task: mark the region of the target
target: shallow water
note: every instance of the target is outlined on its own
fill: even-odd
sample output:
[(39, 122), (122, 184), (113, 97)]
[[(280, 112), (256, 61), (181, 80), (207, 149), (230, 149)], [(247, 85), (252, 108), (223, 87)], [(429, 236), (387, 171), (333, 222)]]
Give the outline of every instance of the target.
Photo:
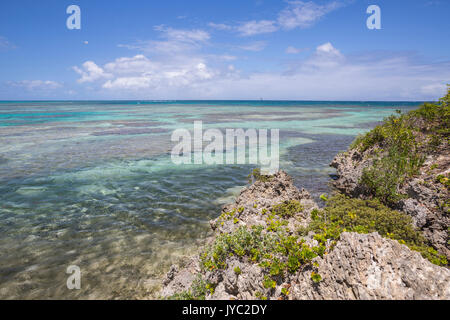
[[(298, 187), (306, 187), (315, 197), (329, 190), (327, 184), (333, 171), (328, 165), (337, 152), (345, 150), (358, 133), (363, 133), (397, 109), (407, 110), (416, 107), (418, 103), (362, 102), (197, 101), (151, 102), (121, 101), (117, 102), (0, 102), (0, 299), (137, 298), (152, 298), (170, 264), (194, 252), (209, 232), (208, 221), (219, 215), (221, 205), (231, 200), (247, 182), (247, 176), (253, 165), (174, 165), (170, 159), (170, 135), (175, 128), (192, 129), (194, 120), (202, 120), (204, 128), (235, 128), (280, 128), (280, 167), (292, 175)], [(77, 264), (82, 271), (81, 290), (68, 290), (66, 286), (66, 267)]]

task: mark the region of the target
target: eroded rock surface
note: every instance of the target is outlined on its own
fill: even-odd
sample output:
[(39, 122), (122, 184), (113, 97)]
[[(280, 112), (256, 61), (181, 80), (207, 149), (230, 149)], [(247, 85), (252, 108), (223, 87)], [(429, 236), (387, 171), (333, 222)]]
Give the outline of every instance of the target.
[(411, 250), (406, 246), (392, 240), (383, 238), (377, 233), (366, 234), (350, 233), (342, 233), (341, 238), (334, 249), (322, 259), (316, 258), (319, 265), (318, 270), (323, 280), (317, 284), (313, 283), (310, 277), (311, 271), (299, 273), (297, 279), (292, 285), (292, 299), (417, 299), (450, 299), (450, 273), (449, 269), (437, 266), (425, 259), (417, 252)]
[(303, 211), (288, 220), (289, 226), (293, 231), (301, 225), (306, 226), (309, 222), (309, 217), (310, 213), (313, 209), (318, 207), (310, 195), (305, 189), (299, 190), (294, 186), (293, 179), (285, 171), (280, 171), (270, 177), (270, 181), (257, 181), (250, 186), (243, 189), (234, 204), (225, 205), (222, 210), (222, 214), (225, 213), (235, 211), (233, 217), (239, 219), (238, 223), (235, 223), (234, 219), (226, 220), (218, 218), (210, 222), (212, 229), (221, 232), (231, 232), (240, 226), (266, 225), (265, 217), (261, 214), (263, 210), (270, 211), (276, 205), (290, 200), (298, 201), (303, 207)]
[[(424, 235), (436, 249), (450, 259), (449, 232), (450, 225), (449, 210), (444, 204), (449, 202), (450, 195), (449, 190), (436, 180), (436, 177), (440, 175), (446, 176), (450, 171), (450, 150), (442, 148), (438, 153), (428, 155), (426, 160), (418, 175), (408, 179), (400, 186), (398, 192), (406, 197), (393, 205), (393, 209), (400, 210), (411, 216), (416, 226), (423, 231)], [(332, 182), (333, 186), (341, 192), (353, 197), (366, 198), (371, 196), (370, 194), (360, 182), (361, 177), (364, 169), (370, 166), (373, 162), (373, 148), (363, 152), (353, 149), (337, 155), (329, 166), (336, 168), (338, 178)]]
[[(313, 261), (319, 265), (306, 265), (293, 274), (288, 273), (278, 278), (275, 288), (266, 289), (263, 285), (264, 277), (267, 273), (258, 264), (247, 259), (231, 255), (226, 259), (226, 268), (212, 271), (201, 270), (199, 257), (195, 256), (182, 267), (172, 266), (163, 283), (162, 297), (168, 297), (174, 294), (189, 290), (194, 280), (200, 275), (202, 279), (215, 288), (213, 293), (206, 295), (206, 299), (257, 299), (263, 296), (272, 299), (450, 299), (450, 272), (447, 268), (434, 265), (424, 258), (420, 254), (393, 240), (383, 238), (376, 233), (362, 234), (344, 232), (334, 248), (321, 258), (317, 257)], [(295, 200), (301, 203), (304, 210), (287, 219), (289, 227), (305, 225), (309, 222), (311, 210), (318, 207), (306, 191), (297, 189), (293, 184), (292, 179), (284, 172), (280, 171), (267, 182), (259, 181), (242, 190), (235, 203), (225, 206), (222, 213), (235, 212), (233, 219), (225, 220), (220, 217), (210, 223), (216, 235), (206, 241), (209, 243), (221, 233), (230, 233), (240, 226), (266, 225), (266, 221), (261, 213), (262, 209), (270, 210), (277, 204), (290, 200)], [(314, 271), (321, 275), (322, 281), (315, 283), (310, 275)], [(304, 239), (311, 245), (315, 245), (311, 234)]]

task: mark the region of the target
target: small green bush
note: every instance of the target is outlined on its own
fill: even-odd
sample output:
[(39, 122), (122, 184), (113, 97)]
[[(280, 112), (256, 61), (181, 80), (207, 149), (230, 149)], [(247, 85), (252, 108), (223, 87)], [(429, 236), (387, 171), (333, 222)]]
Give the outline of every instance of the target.
[(286, 201), (273, 207), (272, 212), (273, 213), (283, 218), (288, 218), (292, 217), (296, 214), (302, 212), (304, 208), (303, 207), (298, 201), (294, 200), (289, 200), (291, 201)]
[(427, 245), (422, 233), (414, 228), (411, 217), (401, 212), (393, 210), (385, 206), (377, 199), (372, 200), (352, 199), (341, 194), (337, 194), (328, 200), (326, 207), (322, 210), (315, 210), (311, 216), (312, 222), (306, 230), (300, 230), (303, 234), (312, 231), (316, 232), (315, 239), (321, 243), (323, 243), (329, 239), (334, 240), (338, 240), (342, 231), (364, 233), (378, 232), (381, 236), (396, 240), (403, 244), (405, 244), (411, 249), (420, 252), (425, 258), (438, 265), (447, 265), (447, 261), (444, 256), (438, 254), (437, 251)]
[(416, 175), (423, 164), (427, 151), (435, 151), (445, 140), (449, 141), (450, 134), (450, 109), (449, 104), (450, 86), (447, 95), (437, 103), (424, 103), (421, 107), (406, 114), (393, 115), (385, 119), (384, 123), (376, 127), (365, 135), (358, 136), (350, 147), (363, 152), (373, 147), (375, 152), (371, 155), (374, 159), (373, 165), (364, 169), (360, 182), (365, 187), (369, 194), (379, 198), (384, 204), (393, 205), (403, 197), (398, 192), (399, 186), (409, 177)]

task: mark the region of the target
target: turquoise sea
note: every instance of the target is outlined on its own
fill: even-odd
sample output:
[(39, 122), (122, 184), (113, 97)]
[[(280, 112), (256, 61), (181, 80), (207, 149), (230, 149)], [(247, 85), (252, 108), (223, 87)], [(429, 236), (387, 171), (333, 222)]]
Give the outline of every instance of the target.
[[(209, 233), (209, 220), (218, 216), (222, 205), (230, 201), (247, 182), (247, 176), (254, 165), (174, 165), (169, 157), (173, 144), (170, 140), (171, 133), (178, 128), (192, 129), (194, 120), (202, 120), (204, 128), (280, 129), (280, 167), (293, 176), (297, 186), (306, 188), (316, 197), (330, 190), (327, 184), (334, 170), (328, 166), (335, 154), (346, 149), (357, 134), (365, 132), (397, 109), (410, 110), (421, 103), (409, 102), (229, 101), (106, 101), (22, 102), (2, 101), (0, 105), (0, 299), (67, 299), (154, 298), (162, 277), (172, 263), (183, 259), (194, 252)], [(66, 268), (71, 265), (80, 266), (82, 274), (80, 290), (68, 290)]]

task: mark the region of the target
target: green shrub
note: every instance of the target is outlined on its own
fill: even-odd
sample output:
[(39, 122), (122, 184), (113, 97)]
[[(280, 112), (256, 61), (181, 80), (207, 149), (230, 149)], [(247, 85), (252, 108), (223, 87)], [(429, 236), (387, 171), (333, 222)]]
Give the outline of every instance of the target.
[[(447, 95), (435, 103), (425, 103), (417, 109), (405, 114), (393, 115), (385, 119), (384, 123), (376, 127), (365, 135), (358, 136), (350, 147), (355, 148), (362, 152), (374, 147), (373, 156), (374, 160), (373, 165), (364, 169), (360, 182), (370, 194), (380, 199), (386, 204), (392, 205), (402, 198), (398, 191), (399, 187), (407, 178), (417, 174), (424, 161), (426, 152), (436, 150), (445, 141), (449, 141), (450, 133), (450, 109), (449, 104), (450, 86)], [(428, 138), (421, 137), (424, 133)]]
[(280, 204), (273, 206), (272, 213), (279, 216), (283, 218), (288, 218), (292, 217), (296, 214), (302, 212), (304, 208), (303, 207), (298, 201), (294, 200), (289, 200), (291, 201), (286, 201)]
[(378, 199), (370, 200), (355, 199), (349, 198), (341, 194), (337, 194), (328, 200), (326, 207), (322, 210), (317, 210), (311, 215), (312, 221), (307, 230), (300, 230), (304, 233), (311, 231), (317, 232), (314, 238), (322, 244), (329, 239), (334, 240), (338, 240), (342, 231), (364, 233), (378, 232), (381, 236), (396, 240), (403, 244), (405, 244), (411, 249), (420, 252), (422, 255), (433, 263), (446, 266), (447, 262), (444, 256), (438, 254), (437, 251), (427, 245), (425, 239), (421, 233), (413, 226), (411, 217), (404, 213), (390, 209), (381, 203)]
[(382, 125), (378, 125), (373, 129), (366, 134), (364, 135), (359, 135), (355, 140), (350, 146), (350, 148), (357, 148), (362, 152), (363, 152), (375, 145), (375, 144), (380, 143), (384, 140), (387, 134), (384, 129)]
[(227, 268), (226, 261), (227, 257), (232, 256), (244, 257), (245, 256), (249, 257), (254, 261), (259, 261), (263, 253), (275, 249), (276, 239), (274, 235), (270, 233), (263, 232), (263, 227), (252, 227), (250, 230), (243, 225), (231, 233), (218, 235), (213, 243), (206, 247), (206, 249), (201, 253), (200, 258), (202, 263), (202, 267), (207, 270), (222, 269)]

